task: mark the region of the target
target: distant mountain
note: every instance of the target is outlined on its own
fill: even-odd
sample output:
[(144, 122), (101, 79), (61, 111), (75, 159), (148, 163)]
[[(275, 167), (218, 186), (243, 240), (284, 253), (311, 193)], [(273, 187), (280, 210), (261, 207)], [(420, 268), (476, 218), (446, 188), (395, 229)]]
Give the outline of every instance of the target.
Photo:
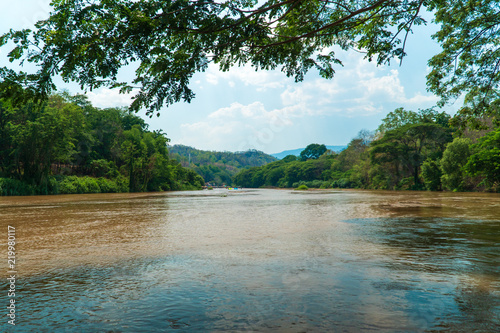
[(224, 184), (229, 185), (232, 183), (232, 177), (244, 168), (261, 166), (277, 160), (275, 157), (256, 150), (250, 150), (243, 152), (228, 152), (208, 151), (196, 149), (192, 147), (181, 145), (175, 145), (168, 148), (170, 157), (180, 162), (183, 167), (191, 168), (203, 177), (205, 181), (215, 185), (220, 185)]
[[(278, 159), (281, 159), (289, 155), (292, 155), (299, 156), (301, 152), (305, 149), (305, 148), (306, 147), (292, 150), (286, 150), (278, 153), (270, 154), (272, 156)], [(338, 145), (334, 146), (326, 146), (326, 148), (333, 151), (338, 153), (348, 147), (347, 146), (347, 145)]]

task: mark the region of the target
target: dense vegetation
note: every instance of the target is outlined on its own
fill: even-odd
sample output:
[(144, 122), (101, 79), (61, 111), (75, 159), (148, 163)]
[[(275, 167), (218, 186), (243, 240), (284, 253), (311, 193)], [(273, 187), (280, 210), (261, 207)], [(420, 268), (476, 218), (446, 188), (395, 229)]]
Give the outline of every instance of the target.
[(53, 95), (40, 108), (32, 102), (16, 108), (10, 100), (0, 100), (0, 195), (16, 195), (74, 193), (119, 192), (129, 191), (134, 192), (190, 189), (201, 188), (204, 184), (203, 179), (193, 171), (182, 167), (179, 163), (168, 156), (167, 144), (169, 140), (161, 131), (149, 131), (148, 126), (143, 120), (125, 109), (113, 108), (104, 110), (93, 107), (83, 95), (72, 96), (65, 93)]
[[(383, 189), (472, 191), (472, 190), (500, 192), (500, 128), (492, 118), (477, 121), (483, 124), (481, 130), (471, 130), (462, 131), (454, 125), (461, 122), (458, 118), (450, 119), (449, 115), (431, 110), (423, 110), (418, 112), (408, 111), (400, 108), (388, 114), (375, 133), (363, 131), (349, 143), (348, 147), (337, 155), (327, 151), (322, 156), (304, 154), (305, 158), (300, 159), (291, 155), (279, 161), (260, 167), (255, 167), (241, 172), (235, 176), (234, 181), (237, 186), (252, 187), (276, 186), (281, 187), (297, 187), (301, 185), (317, 188), (356, 188)], [(313, 144), (307, 147), (314, 152), (319, 145)]]
[[(239, 186), (248, 187), (261, 187), (265, 186), (288, 187), (297, 187), (305, 183), (309, 187), (327, 187), (328, 172), (335, 158), (335, 154), (324, 149), (325, 153), (320, 156), (315, 156), (308, 159), (297, 157), (293, 155), (289, 155), (281, 160), (267, 164), (261, 167), (254, 167), (243, 171), (237, 174), (234, 178), (234, 183)], [(323, 145), (311, 144), (303, 151), (309, 151), (301, 155), (309, 155), (308, 152), (315, 151), (317, 146), (326, 147)]]
[(169, 148), (170, 157), (180, 162), (182, 166), (192, 169), (204, 178), (205, 182), (215, 185), (230, 185), (234, 176), (243, 169), (248, 167), (261, 166), (271, 162), (276, 161), (276, 158), (259, 151), (253, 150), (233, 153), (227, 152), (205, 151), (182, 145), (175, 145)]
[[(130, 110), (146, 109), (148, 114), (158, 112), (163, 106), (195, 98), (189, 82), (195, 73), (205, 71), (210, 63), (217, 64), (222, 71), (247, 63), (258, 69), (280, 69), (289, 77), (301, 82), (309, 70), (314, 69), (324, 78), (332, 78), (342, 62), (332, 49), (362, 50), (368, 60), (382, 64), (404, 59), (406, 42), (415, 27), (427, 24), (421, 13), (430, 14), (439, 29), (433, 36), (442, 49), (429, 60), (428, 90), (441, 98), (439, 106), (465, 96), (464, 104), (451, 124), (445, 114), (430, 111), (414, 112), (399, 109), (389, 115), (374, 135), (362, 134), (338, 155), (321, 152), (321, 145), (310, 146), (311, 155), (286, 159), (240, 172), (234, 179), (237, 184), (248, 186), (291, 186), (296, 183), (316, 182), (310, 185), (366, 188), (452, 190), (484, 189), (497, 190), (499, 181), (499, 128), (491, 120), (498, 119), (500, 75), (500, 40), (498, 36), (500, 12), (498, 1), (389, 0), (331, 1), (274, 0), (250, 1), (94, 0), (53, 0), (51, 14), (28, 29), (3, 33), (0, 37), (0, 47), (11, 48), (7, 55), (10, 61), (34, 65), (35, 71), (29, 73), (6, 67), (0, 68), (0, 194), (63, 193), (106, 191), (142, 191), (198, 187), (202, 182), (195, 172), (183, 168), (168, 156), (166, 145), (168, 140), (162, 132), (150, 132), (143, 121), (126, 111), (118, 109), (101, 110), (94, 108), (81, 96), (50, 95), (57, 89), (53, 78), (59, 76), (65, 82), (72, 81), (89, 90), (105, 86), (119, 89), (123, 93), (136, 92)], [(217, 182), (226, 182), (235, 170), (217, 159), (209, 165), (194, 165), (198, 172)], [(120, 82), (118, 74), (121, 67), (136, 63), (135, 76), (128, 82)], [(489, 123), (487, 132), (471, 132), (470, 127)], [(459, 129), (466, 129), (460, 136)]]

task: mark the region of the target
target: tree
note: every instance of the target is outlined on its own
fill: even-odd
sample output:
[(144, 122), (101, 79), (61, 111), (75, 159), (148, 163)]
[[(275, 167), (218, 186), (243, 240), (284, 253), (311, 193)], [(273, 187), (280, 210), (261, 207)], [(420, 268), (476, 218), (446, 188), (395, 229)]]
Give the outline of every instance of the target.
[[(0, 47), (13, 40), (15, 47), (8, 55), (10, 61), (19, 60), (34, 63), (39, 67), (36, 73), (19, 73), (7, 68), (0, 70), (0, 89), (6, 97), (15, 97), (21, 86), (28, 89), (30, 96), (44, 99), (54, 88), (53, 76), (59, 74), (66, 81), (77, 81), (83, 88), (92, 89), (104, 86), (120, 88), (123, 93), (138, 89), (131, 107), (135, 112), (145, 106), (151, 115), (162, 107), (183, 100), (189, 102), (195, 94), (188, 86), (194, 73), (206, 70), (209, 63), (214, 62), (223, 72), (234, 66), (249, 63), (258, 70), (281, 68), (286, 75), (300, 82), (311, 68), (315, 68), (323, 78), (332, 78), (335, 73), (334, 66), (341, 66), (342, 62), (332, 50), (333, 45), (345, 50), (352, 48), (364, 51), (368, 60), (376, 60), (378, 64), (388, 63), (395, 58), (402, 59), (405, 54), (405, 42), (414, 27), (427, 23), (420, 14), (426, 9), (435, 13), (435, 20), (442, 28), (434, 37), (443, 46), (443, 51), (431, 59), (432, 70), (428, 77), (429, 88), (446, 101), (465, 92), (469, 97), (484, 96), (486, 100), (498, 86), (499, 76), (498, 3), (494, 0), (476, 1), (412, 0), (362, 0), (358, 1), (296, 0), (243, 0), (221, 1), (157, 0), (52, 0), (53, 9), (50, 17), (37, 23), (34, 30), (11, 31), (0, 37)], [(132, 82), (118, 82), (118, 69), (131, 63), (138, 65)]]
[(382, 119), (382, 123), (377, 130), (382, 133), (408, 124), (413, 124), (419, 122), (419, 118), (417, 113), (413, 111), (408, 111), (401, 107), (396, 109), (393, 111), (388, 113), (384, 119)]
[(466, 171), (474, 176), (479, 175), (484, 177), (486, 185), (492, 188), (496, 188), (497, 191), (500, 190), (500, 127), (489, 133), (485, 137), (481, 138), (474, 148), (478, 151), (472, 155), (465, 166)]
[(383, 137), (376, 141), (372, 142), (372, 148), (370, 152), (371, 158), (373, 164), (388, 163), (394, 163), (395, 174), (399, 176), (399, 171), (401, 166), (401, 172), (411, 175), (415, 188), (418, 188), (420, 184), (420, 168), (424, 160), (436, 153), (442, 152), (446, 143), (451, 141), (451, 135), (447, 129), (435, 123), (419, 123), (415, 124), (408, 124), (386, 132)]
[(402, 108), (398, 108), (393, 111), (388, 113), (384, 119), (382, 119), (382, 124), (378, 127), (377, 131), (381, 133), (401, 127), (408, 124), (427, 123), (434, 123), (446, 128), (449, 127), (449, 122), (451, 118), (446, 112), (437, 112), (432, 108), (428, 109), (420, 110), (416, 112)]
[(44, 104), (40, 109), (32, 103), (16, 110), (15, 120), (11, 122), (13, 150), (11, 154), (14, 161), (17, 166), (17, 173), (19, 178), (27, 183), (39, 186), (46, 184), (52, 163), (58, 162), (66, 163), (70, 161), (74, 152), (74, 131), (72, 117), (74, 113), (71, 105), (62, 108), (51, 105), (52, 99), (49, 99), (49, 103)]
[(464, 168), (463, 168), (467, 161), (470, 155), (470, 148), (472, 141), (467, 138), (455, 138), (454, 141), (448, 144), (445, 151), (443, 152), (443, 156), (440, 162), (442, 172), (443, 172), (441, 179), (443, 185), (446, 189), (454, 191), (460, 191), (465, 189), (465, 180), (466, 178)]
[(430, 191), (436, 191), (441, 189), (441, 181), (442, 173), (440, 168), (439, 161), (433, 160), (429, 158), (423, 162), (422, 167), (422, 176), (426, 189)]
[(476, 116), (484, 113), (488, 113), (490, 104), (498, 98), (498, 90), (500, 79), (500, 40), (498, 36), (500, 32), (500, 9), (496, 0), (488, 0), (478, 1), (468, 0), (466, 1), (428, 1), (429, 9), (435, 12), (435, 22), (442, 27), (433, 37), (442, 46), (442, 51), (430, 59), (429, 64), (432, 70), (427, 77), (427, 84), (430, 90), (442, 98), (441, 105), (450, 100), (454, 100), (465, 94), (465, 107)]
[(12, 121), (14, 118), (14, 111), (7, 101), (0, 100), (0, 176), (10, 176), (14, 172), (16, 168), (12, 160), (11, 155), (13, 150), (12, 133)]
[(300, 157), (302, 161), (304, 161), (310, 159), (317, 159), (327, 151), (326, 145), (322, 144), (309, 144), (302, 152), (301, 150)]
[(297, 160), (297, 156), (293, 155), (288, 155), (286, 156), (281, 160), (286, 163), (295, 161)]

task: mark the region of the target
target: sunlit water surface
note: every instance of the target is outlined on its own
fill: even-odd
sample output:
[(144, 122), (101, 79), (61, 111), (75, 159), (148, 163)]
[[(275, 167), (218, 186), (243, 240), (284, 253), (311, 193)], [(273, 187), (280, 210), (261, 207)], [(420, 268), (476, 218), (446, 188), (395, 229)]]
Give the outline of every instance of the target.
[[(30, 332), (215, 332), (219, 331), (308, 332), (435, 332), (500, 332), (500, 196), (493, 194), (461, 194), (402, 192), (253, 190), (245, 191), (214, 190), (208, 191), (152, 194), (122, 194), (0, 198), (0, 223), (6, 239), (8, 224), (16, 228), (17, 252), (16, 328), (11, 327), (2, 313), (1, 331)], [(1, 249), (7, 257), (6, 241)]]

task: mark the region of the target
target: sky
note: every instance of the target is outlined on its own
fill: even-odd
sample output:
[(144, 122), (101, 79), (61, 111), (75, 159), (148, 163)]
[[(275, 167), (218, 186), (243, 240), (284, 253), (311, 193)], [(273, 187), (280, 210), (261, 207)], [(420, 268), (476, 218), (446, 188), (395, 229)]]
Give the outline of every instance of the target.
[[(307, 74), (303, 82), (297, 83), (279, 70), (257, 72), (250, 66), (237, 67), (223, 73), (214, 65), (210, 65), (206, 72), (197, 74), (192, 78), (190, 86), (197, 96), (189, 103), (182, 102), (162, 109), (159, 117), (148, 118), (144, 112), (137, 113), (150, 125), (151, 130), (163, 130), (171, 140), (171, 144), (182, 144), (205, 150), (226, 151), (240, 151), (255, 149), (271, 154), (286, 150), (306, 147), (310, 143), (333, 145), (346, 145), (362, 130), (374, 131), (388, 113), (399, 107), (416, 111), (434, 106), (439, 99), (426, 90), (425, 77), (429, 70), (427, 60), (441, 49), (430, 37), (437, 28), (431, 24), (414, 28), (414, 33), (409, 36), (406, 47), (407, 54), (401, 66), (396, 58), (389, 66), (378, 66), (363, 59), (363, 54), (353, 51), (346, 52), (340, 50), (336, 52), (344, 66), (335, 66), (336, 76), (330, 80), (323, 79), (313, 70)], [(1, 1), (0, 6), (0, 34), (12, 29), (31, 28), (36, 21), (46, 18), (50, 11), (50, 0), (18, 0), (13, 2)], [(93, 105), (102, 108), (128, 105), (131, 97), (103, 87), (87, 94)], [(0, 49), (0, 66), (14, 66), (7, 61), (8, 47)], [(80, 93), (78, 85), (59, 82), (60, 89), (66, 89), (73, 93)], [(453, 115), (460, 105), (447, 105), (443, 110)], [(125, 69), (122, 74), (123, 78), (133, 78), (133, 69)]]

